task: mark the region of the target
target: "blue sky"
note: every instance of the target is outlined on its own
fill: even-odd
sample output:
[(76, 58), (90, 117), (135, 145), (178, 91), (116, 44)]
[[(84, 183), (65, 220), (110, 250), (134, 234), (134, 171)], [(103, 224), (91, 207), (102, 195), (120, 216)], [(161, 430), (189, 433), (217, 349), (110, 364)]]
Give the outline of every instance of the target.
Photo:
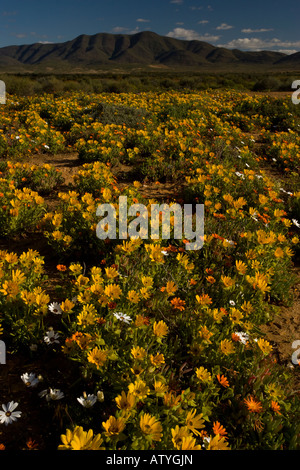
[(0, 48), (9, 45), (30, 44), (38, 42), (63, 42), (73, 39), (81, 34), (111, 33), (134, 34), (141, 31), (149, 30), (161, 35), (190, 40), (195, 39), (208, 42), (216, 46), (246, 50), (273, 50), (289, 53), (300, 51), (300, 7), (299, 0), (252, 0), (248, 1), (240, 0), (229, 1), (225, 0), (128, 0), (62, 0), (58, 1), (28, 0), (0, 0)]

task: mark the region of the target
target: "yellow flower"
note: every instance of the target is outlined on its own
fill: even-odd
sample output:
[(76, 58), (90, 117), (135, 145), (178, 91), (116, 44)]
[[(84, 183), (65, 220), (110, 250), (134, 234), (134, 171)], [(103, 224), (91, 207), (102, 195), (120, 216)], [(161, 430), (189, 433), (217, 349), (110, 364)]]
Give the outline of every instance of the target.
[(243, 274), (245, 274), (247, 270), (247, 267), (245, 263), (240, 260), (236, 260), (236, 268), (238, 272), (238, 273)]
[(185, 424), (189, 430), (191, 430), (193, 434), (200, 435), (200, 433), (197, 429), (202, 429), (204, 428), (204, 424), (203, 413), (196, 415), (196, 409), (188, 412), (185, 422)]
[(123, 391), (122, 390), (121, 395), (116, 396), (115, 400), (118, 408), (124, 412), (128, 412), (132, 410), (134, 408), (136, 400), (134, 395), (129, 392), (127, 394)]
[(59, 230), (55, 230), (57, 231), (53, 231), (52, 234), (53, 239), (59, 241), (57, 240), (61, 240), (63, 237), (62, 231), (61, 233)]
[(214, 334), (208, 330), (206, 326), (204, 326), (199, 330), (199, 334), (201, 338), (209, 344), (211, 344), (210, 337)]
[(158, 245), (154, 244), (148, 244), (150, 245), (146, 245), (146, 250), (149, 254), (150, 258), (153, 262), (162, 263), (164, 263), (164, 256), (162, 252), (162, 248)]
[(165, 322), (161, 320), (162, 321), (157, 322), (155, 321), (153, 325), (153, 331), (154, 335), (160, 338), (167, 335), (168, 333), (168, 327)]
[(141, 280), (144, 287), (148, 288), (152, 288), (153, 284), (153, 278), (149, 276), (142, 276)]
[(84, 327), (84, 328), (91, 325), (95, 324), (96, 320), (97, 311), (93, 305), (85, 305), (83, 308), (82, 312), (80, 312), (77, 316), (77, 324)]
[(133, 383), (129, 384), (128, 389), (130, 393), (136, 397), (136, 398), (141, 400), (147, 397), (147, 396), (150, 392), (150, 390), (149, 388), (144, 381), (143, 381), (139, 379)]
[(235, 285), (235, 280), (227, 276), (222, 275), (221, 278), (222, 281), (225, 287), (225, 288), (229, 288)]
[(180, 450), (201, 450), (201, 445), (196, 445), (196, 439), (192, 436), (182, 437), (182, 442)]
[(151, 441), (160, 441), (162, 436), (162, 426), (160, 422), (156, 417), (151, 415), (148, 413), (143, 413), (140, 419), (140, 428), (145, 437)]
[(164, 395), (163, 400), (164, 405), (171, 408), (172, 407), (178, 407), (178, 404), (179, 406), (181, 400), (181, 396), (180, 395), (176, 396), (176, 395), (173, 391), (169, 391)]
[(109, 188), (105, 188), (103, 191), (102, 195), (104, 200), (107, 201), (111, 200), (112, 196), (112, 194)]
[(10, 264), (16, 264), (18, 262), (18, 258), (17, 254), (13, 253), (7, 253), (5, 256), (4, 260)]
[(288, 247), (286, 247), (285, 250), (285, 252), (288, 257), (292, 257), (294, 254), (294, 252)]
[(62, 302), (60, 306), (62, 311), (67, 314), (70, 313), (75, 305), (75, 303), (67, 299), (66, 300)]
[(139, 293), (134, 290), (130, 290), (128, 293), (127, 298), (130, 302), (134, 303), (138, 303), (140, 299), (139, 294)]
[(210, 439), (210, 441), (208, 445), (207, 450), (230, 450), (229, 445), (225, 438), (226, 437), (221, 437), (218, 433), (217, 435)]
[(284, 252), (281, 247), (277, 247), (274, 253), (274, 254), (276, 258), (280, 258), (284, 257)]
[(159, 353), (158, 352), (155, 356), (151, 354), (150, 357), (151, 364), (157, 367), (165, 363), (165, 359), (163, 354)]
[(94, 349), (89, 352), (87, 357), (88, 361), (89, 362), (96, 365), (97, 369), (98, 369), (104, 365), (107, 359), (108, 353), (108, 351), (104, 350), (101, 349), (96, 346)]
[(136, 346), (138, 347), (134, 347), (131, 349), (131, 353), (134, 359), (143, 360), (146, 356), (146, 350), (142, 347)]
[(122, 291), (119, 285), (113, 284), (109, 284), (111, 285), (106, 286), (104, 290), (105, 295), (111, 300), (119, 299), (122, 293)]
[(20, 285), (24, 283), (26, 279), (26, 277), (24, 273), (23, 273), (18, 269), (16, 270), (12, 270), (12, 281)]
[(257, 344), (264, 355), (267, 355), (271, 353), (272, 349), (273, 349), (271, 344), (266, 340), (262, 339), (264, 338), (260, 338), (257, 340)]
[(80, 274), (76, 280), (76, 285), (80, 287), (83, 286), (87, 286), (89, 282), (89, 278)]
[(155, 379), (154, 386), (155, 393), (159, 396), (163, 396), (168, 390), (168, 386), (164, 383), (160, 381), (156, 381)]
[(100, 434), (94, 435), (92, 430), (85, 432), (81, 426), (76, 426), (73, 431), (67, 429), (66, 434), (61, 435), (62, 444), (58, 446), (58, 450), (104, 450), (104, 447), (100, 447), (103, 441)]
[(69, 266), (69, 270), (74, 274), (77, 275), (81, 273), (83, 268), (82, 267), (81, 265), (77, 263), (77, 264), (74, 263)]
[(212, 378), (211, 374), (207, 369), (202, 366), (201, 366), (195, 370), (197, 378), (201, 381), (206, 382), (208, 382), (212, 380)]
[(108, 420), (104, 422), (102, 422), (102, 425), (105, 430), (105, 434), (107, 437), (111, 437), (115, 436), (119, 434), (124, 430), (125, 426), (125, 421), (123, 417), (115, 418), (114, 416), (110, 416)]
[(190, 434), (188, 428), (185, 426), (179, 427), (177, 424), (174, 429), (173, 427), (171, 430), (172, 440), (173, 444), (176, 449), (180, 450), (182, 445), (183, 439), (184, 438), (190, 437)]
[(19, 292), (19, 288), (18, 284), (13, 282), (9, 280), (4, 282), (1, 289), (0, 290), (3, 294), (3, 295), (7, 296), (8, 299), (15, 299)]
[(235, 348), (233, 343), (230, 341), (226, 339), (225, 339), (221, 341), (220, 346), (221, 352), (226, 355), (227, 355), (231, 354), (235, 352)]
[(243, 314), (237, 309), (233, 307), (234, 308), (230, 308), (230, 312), (229, 317), (231, 321), (235, 324), (235, 323), (239, 324), (243, 318)]
[(118, 277), (119, 274), (116, 268), (112, 267), (109, 267), (105, 268), (105, 273), (108, 279), (115, 279), (113, 278)]
[(196, 295), (196, 299), (199, 304), (203, 306), (207, 306), (212, 303), (212, 299), (210, 298), (208, 294), (204, 294), (200, 296), (198, 295)]
[(166, 285), (166, 286), (161, 289), (162, 291), (166, 291), (169, 295), (171, 295), (175, 293), (177, 289), (177, 287), (173, 281), (168, 281)]
[(142, 287), (140, 290), (140, 294), (143, 298), (147, 300), (150, 297), (149, 288), (145, 287)]

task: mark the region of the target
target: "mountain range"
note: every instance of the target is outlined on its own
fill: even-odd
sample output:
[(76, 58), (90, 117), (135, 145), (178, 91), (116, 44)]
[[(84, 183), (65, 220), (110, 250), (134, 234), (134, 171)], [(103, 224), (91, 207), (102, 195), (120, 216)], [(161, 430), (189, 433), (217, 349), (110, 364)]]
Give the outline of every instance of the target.
[(300, 69), (300, 52), (289, 55), (280, 52), (270, 51), (244, 51), (214, 46), (206, 42), (195, 40), (182, 40), (160, 35), (150, 31), (144, 31), (132, 35), (101, 33), (93, 35), (82, 34), (74, 39), (61, 43), (36, 43), (28, 45), (13, 45), (0, 48), (0, 72), (43, 72), (50, 71), (81, 72), (116, 67), (154, 67), (172, 69), (182, 68), (187, 69), (192, 68), (198, 70), (215, 70), (228, 68), (232, 71), (249, 69), (254, 70), (265, 68), (284, 71)]

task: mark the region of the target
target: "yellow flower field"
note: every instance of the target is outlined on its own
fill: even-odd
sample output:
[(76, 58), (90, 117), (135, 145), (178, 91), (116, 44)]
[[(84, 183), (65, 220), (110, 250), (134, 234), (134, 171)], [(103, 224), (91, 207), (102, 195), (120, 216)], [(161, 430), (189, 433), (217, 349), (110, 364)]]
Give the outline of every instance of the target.
[[(287, 99), (216, 90), (199, 92), (71, 94), (61, 97), (50, 95), (27, 98), (9, 96), (6, 105), (0, 107), (0, 337), (6, 347), (6, 364), (0, 365), (6, 380), (0, 380), (0, 445), (6, 449), (110, 450), (299, 450), (299, 397), (293, 390), (298, 364), (292, 369), (278, 361), (277, 345), (266, 337), (263, 329), (284, 306), (292, 305), (295, 282), (293, 267), (299, 260), (300, 199), (299, 182), (300, 110)], [(100, 239), (96, 234), (98, 205), (112, 203), (118, 218), (118, 197), (126, 195), (128, 205), (141, 203), (151, 217), (151, 205), (163, 200), (145, 196), (145, 187), (163, 188), (169, 184), (174, 188), (163, 201), (169, 204), (204, 204), (204, 244), (200, 250), (187, 250), (187, 237), (175, 238), (176, 216), (170, 218), (170, 237), (126, 239), (117, 231), (117, 238)], [(61, 169), (55, 166), (54, 156), (77, 153), (77, 165), (71, 182), (66, 185)]]

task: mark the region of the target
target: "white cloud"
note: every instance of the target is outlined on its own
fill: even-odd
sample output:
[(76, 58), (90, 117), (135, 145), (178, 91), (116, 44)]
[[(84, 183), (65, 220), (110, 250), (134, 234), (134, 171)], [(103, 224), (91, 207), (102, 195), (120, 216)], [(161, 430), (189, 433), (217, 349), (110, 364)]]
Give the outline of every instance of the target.
[(199, 23), (197, 24), (206, 24), (210, 22), (207, 20), (201, 20), (197, 22)]
[(193, 30), (181, 28), (174, 28), (174, 30), (169, 32), (166, 36), (185, 40), (196, 40), (209, 42), (213, 42), (217, 41), (220, 37), (221, 36), (214, 35), (204, 34), (206, 35), (201, 35), (195, 31)]
[(135, 21), (139, 22), (144, 23), (150, 22), (150, 20), (141, 18), (139, 18)]
[(283, 41), (277, 38), (266, 40), (259, 38), (253, 37), (251, 38), (242, 38), (234, 39), (225, 44), (218, 44), (218, 47), (223, 47), (231, 49), (237, 49), (257, 51), (262, 50), (271, 50), (276, 51), (286, 49), (295, 49), (300, 50), (300, 41), (291, 42), (289, 41)]
[(2, 14), (2, 16), (14, 16), (18, 14), (18, 11), (3, 11)]
[(117, 33), (131, 34), (135, 34), (140, 32), (140, 28), (137, 26), (136, 28), (132, 29), (125, 27), (117, 26), (111, 29), (112, 33), (119, 34)]
[(289, 55), (299, 52), (299, 50), (291, 49), (280, 49), (276, 52), (279, 52)]
[(233, 28), (233, 26), (227, 24), (227, 23), (223, 23), (216, 28), (218, 30), (228, 30)]
[(254, 29), (248, 28), (250, 29), (242, 29), (241, 32), (246, 33), (257, 33), (273, 31), (273, 29), (272, 28), (266, 29), (268, 28)]

